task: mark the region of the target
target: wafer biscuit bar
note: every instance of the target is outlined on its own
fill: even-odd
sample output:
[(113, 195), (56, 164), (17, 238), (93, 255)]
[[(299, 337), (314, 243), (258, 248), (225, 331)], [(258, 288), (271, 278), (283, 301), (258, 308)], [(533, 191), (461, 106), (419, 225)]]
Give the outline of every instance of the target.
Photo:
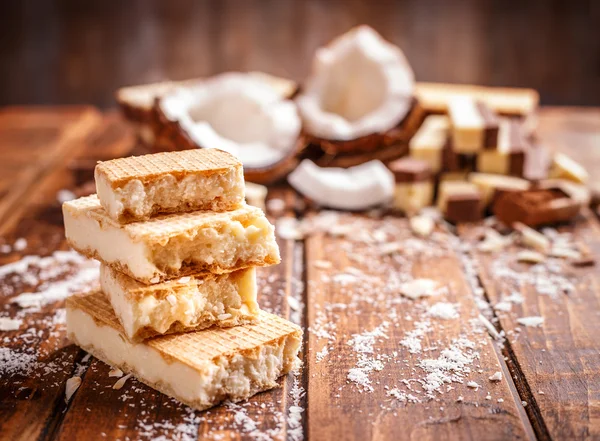
[(394, 202), (394, 207), (408, 214), (414, 214), (423, 208), (432, 204), (434, 190), (432, 172), (429, 163), (425, 161), (408, 157), (404, 157), (389, 163), (388, 167), (394, 175), (395, 179)]
[(444, 158), (443, 156), (449, 134), (450, 124), (449, 118), (444, 115), (431, 115), (426, 118), (421, 126), (409, 143), (409, 153), (411, 157), (428, 163), (433, 173), (436, 173), (442, 170), (444, 166)]
[(63, 210), (66, 238), (73, 248), (88, 257), (97, 259), (145, 284), (157, 283), (166, 280), (204, 272), (223, 273), (253, 266), (265, 266), (280, 263), (279, 251), (274, 234), (274, 229), (260, 209), (243, 204), (236, 210), (220, 213), (205, 211), (158, 216), (147, 221), (122, 225), (111, 218), (101, 206), (95, 194), (63, 203)]
[(229, 327), (252, 323), (258, 319), (259, 309), (256, 299), (257, 291), (255, 267), (221, 275), (207, 274), (200, 276), (189, 276), (162, 283), (151, 285), (145, 285), (105, 265), (100, 266), (100, 285), (103, 292), (107, 295), (127, 337), (132, 341), (140, 341), (153, 336), (204, 329), (212, 326)]
[(473, 183), (461, 181), (450, 181), (442, 181), (439, 186), (438, 195), (438, 207), (446, 219), (455, 223), (468, 222), (474, 222), (480, 220), (482, 216), (482, 196), (477, 186)]
[(236, 209), (244, 199), (244, 181), (242, 163), (229, 153), (215, 149), (193, 149), (188, 150), (122, 158), (101, 162), (95, 168), (96, 189), (101, 204), (112, 218), (120, 222), (144, 221), (158, 214), (182, 212), (200, 210), (225, 211)]
[(452, 99), (449, 103), (449, 113), (451, 121), (451, 125), (452, 145), (455, 152), (460, 153), (475, 153), (485, 149), (497, 147), (499, 126), (499, 121), (495, 114), (487, 105), (480, 101), (476, 101), (466, 96), (460, 96)]
[(302, 331), (298, 326), (269, 313), (261, 312), (258, 324), (226, 328), (213, 328), (201, 331), (157, 337), (141, 343), (131, 343), (125, 337), (121, 326), (104, 294), (99, 291), (88, 294), (71, 296), (67, 301), (67, 335), (74, 343), (104, 362), (132, 374), (139, 380), (157, 390), (199, 410), (203, 410), (213, 406), (224, 400), (238, 401), (248, 398), (257, 393), (277, 386), (277, 378), (297, 368), (301, 362), (297, 356), (301, 345)]
[(458, 96), (468, 96), (473, 99), (485, 102), (494, 111), (502, 115), (527, 116), (535, 113), (539, 103), (539, 94), (535, 89), (519, 88), (504, 88), (457, 84), (433, 83), (418, 82), (416, 86), (415, 93), (425, 110), (432, 113), (447, 113), (450, 100)]
[(484, 150), (478, 153), (476, 163), (477, 171), (484, 173), (500, 174), (520, 177), (524, 177), (525, 156), (530, 144), (525, 138), (522, 130), (521, 125), (518, 121), (506, 119), (501, 119), (499, 124), (498, 143), (497, 149), (490, 149)]

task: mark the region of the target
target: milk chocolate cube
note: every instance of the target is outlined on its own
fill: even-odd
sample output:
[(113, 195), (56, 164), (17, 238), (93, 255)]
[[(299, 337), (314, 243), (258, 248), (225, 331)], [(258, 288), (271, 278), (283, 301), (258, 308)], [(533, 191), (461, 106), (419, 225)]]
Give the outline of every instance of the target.
[(429, 163), (425, 161), (407, 157), (392, 161), (388, 166), (394, 175), (396, 183), (395, 188), (394, 207), (408, 214), (413, 214), (417, 212), (421, 209), (432, 204), (433, 196), (433, 185), (431, 168)]

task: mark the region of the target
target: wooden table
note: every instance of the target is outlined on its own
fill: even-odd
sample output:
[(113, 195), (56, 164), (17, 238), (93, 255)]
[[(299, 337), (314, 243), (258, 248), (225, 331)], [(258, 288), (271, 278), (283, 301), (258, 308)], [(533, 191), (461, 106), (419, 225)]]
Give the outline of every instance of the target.
[[(107, 365), (88, 356), (65, 339), (63, 301), (50, 302), (26, 314), (9, 301), (24, 291), (37, 291), (29, 280), (4, 274), (0, 280), (1, 317), (24, 317), (20, 330), (0, 333), (4, 353), (18, 354), (26, 360), (17, 375), (7, 374), (7, 363), (0, 360), (0, 438), (8, 440), (139, 439), (303, 439), (401, 440), (600, 439), (600, 280), (597, 267), (574, 268), (563, 262), (553, 265), (553, 272), (515, 289), (524, 301), (514, 303), (510, 312), (487, 310), (498, 331), (508, 336), (505, 345), (496, 345), (479, 320), (480, 309), (516, 293), (509, 274), (498, 273), (498, 257), (478, 254), (470, 245), (476, 239), (478, 226), (462, 226), (454, 231), (441, 225), (429, 239), (412, 238), (405, 219), (344, 214), (326, 218), (323, 213), (303, 213), (298, 196), (288, 188), (275, 188), (268, 197), (284, 200), (286, 208), (279, 217), (299, 216), (314, 225), (303, 240), (278, 239), (283, 259), (280, 265), (260, 271), (260, 305), (302, 324), (305, 330), (304, 367), (301, 374), (281, 380), (281, 388), (261, 394), (242, 404), (221, 406), (203, 413), (195, 412), (131, 379), (117, 391)], [(0, 244), (10, 244), (12, 251), (0, 255), (0, 265), (15, 261), (26, 255), (49, 255), (56, 250), (66, 250), (58, 193), (62, 188), (84, 194), (94, 161), (129, 154), (135, 142), (130, 131), (115, 113), (103, 114), (89, 107), (62, 108), (8, 108), (0, 111)], [(581, 159), (595, 176), (600, 170), (600, 109), (546, 108), (540, 112), (540, 136), (548, 143)], [(589, 210), (573, 225), (561, 226), (600, 259), (600, 226)], [(444, 288), (436, 298), (412, 301), (398, 295), (398, 285), (409, 275), (437, 280)], [(548, 278), (553, 286), (571, 283), (571, 292), (557, 296), (539, 294), (532, 285)], [(435, 386), (433, 363), (457, 363), (456, 370), (445, 371), (456, 381)], [(65, 401), (65, 382), (76, 373), (84, 380), (68, 405)], [(460, 315), (443, 321), (430, 307), (439, 301)], [(544, 316), (542, 327), (524, 327), (515, 320), (525, 316)], [(509, 263), (516, 272), (528, 272), (526, 265)], [(501, 371), (503, 381), (491, 382), (488, 378)], [(390, 251), (389, 243), (398, 243), (398, 252)], [(456, 348), (464, 359), (451, 358)], [(423, 386), (432, 387), (430, 400)]]

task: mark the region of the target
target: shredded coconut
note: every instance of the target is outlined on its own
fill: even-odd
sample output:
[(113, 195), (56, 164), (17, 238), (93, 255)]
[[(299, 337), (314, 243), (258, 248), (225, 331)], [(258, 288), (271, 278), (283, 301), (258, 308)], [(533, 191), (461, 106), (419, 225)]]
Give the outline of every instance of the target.
[(65, 402), (68, 404), (74, 394), (80, 386), (82, 381), (81, 377), (77, 376), (74, 376), (66, 380), (65, 395)]
[(540, 327), (544, 322), (544, 318), (540, 316), (527, 316), (529, 317), (525, 317), (517, 318), (517, 323), (518, 323), (524, 326), (531, 327)]
[(11, 331), (18, 330), (22, 324), (22, 320), (20, 319), (13, 319), (4, 317), (0, 317), (0, 331)]
[(454, 303), (442, 302), (438, 302), (430, 307), (427, 313), (429, 316), (445, 320), (455, 319), (459, 318), (458, 308), (458, 304)]

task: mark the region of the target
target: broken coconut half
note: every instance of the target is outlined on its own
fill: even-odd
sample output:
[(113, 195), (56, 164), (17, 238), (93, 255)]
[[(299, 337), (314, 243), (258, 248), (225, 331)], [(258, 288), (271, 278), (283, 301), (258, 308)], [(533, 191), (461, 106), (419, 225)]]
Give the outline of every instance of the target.
[(414, 74), (402, 51), (396, 46), (386, 41), (374, 29), (363, 25), (353, 29), (334, 40), (326, 46), (317, 50), (313, 62), (312, 72), (296, 100), (303, 121), (305, 133), (312, 144), (318, 145), (327, 153), (370, 151), (398, 142), (405, 134), (405, 130), (396, 130), (415, 105), (414, 92)]
[(295, 189), (321, 206), (344, 210), (362, 210), (386, 203), (392, 199), (394, 191), (394, 176), (381, 161), (375, 160), (353, 167), (345, 169), (341, 168), (321, 168), (306, 158), (288, 177), (288, 181)]
[(162, 88), (155, 94), (153, 112), (155, 117), (151, 120), (154, 137), (153, 149), (161, 151), (194, 148), (216, 148), (230, 152), (243, 161), (246, 179), (262, 183), (273, 181), (288, 173), (297, 163), (294, 155), (303, 145), (300, 135), (301, 123), (294, 103), (288, 99), (294, 92), (295, 86), (293, 82), (261, 73), (227, 73), (203, 80), (174, 83)]

